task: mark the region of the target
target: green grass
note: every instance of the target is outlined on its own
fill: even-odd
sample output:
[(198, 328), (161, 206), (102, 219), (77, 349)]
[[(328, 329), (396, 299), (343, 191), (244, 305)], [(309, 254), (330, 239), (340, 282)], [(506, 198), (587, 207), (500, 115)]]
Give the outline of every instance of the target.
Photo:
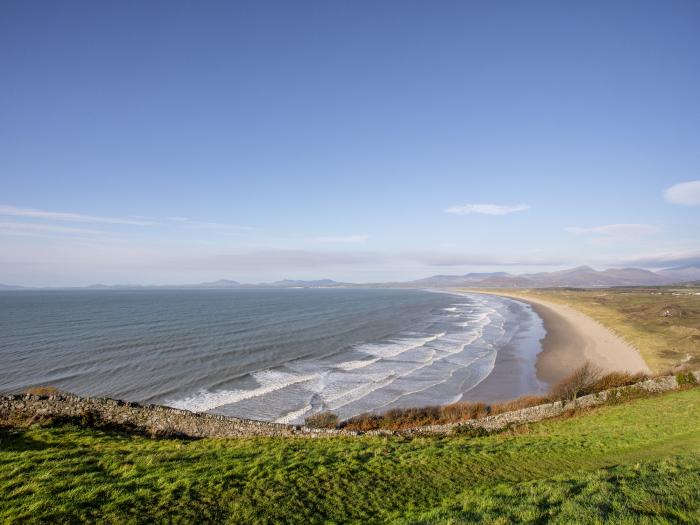
[(603, 408), (567, 419), (542, 422), (511, 433), (483, 437), (403, 438), (242, 439), (158, 440), (67, 426), (4, 432), (0, 446), (0, 523), (44, 523), (87, 522), (114, 523), (369, 523), (700, 523), (700, 387)]
[(566, 304), (581, 311), (615, 332), (636, 347), (654, 372), (661, 372), (685, 362), (694, 367), (700, 366), (700, 294), (700, 286), (680, 287), (626, 288), (598, 289), (562, 289), (508, 290), (507, 293), (520, 294)]

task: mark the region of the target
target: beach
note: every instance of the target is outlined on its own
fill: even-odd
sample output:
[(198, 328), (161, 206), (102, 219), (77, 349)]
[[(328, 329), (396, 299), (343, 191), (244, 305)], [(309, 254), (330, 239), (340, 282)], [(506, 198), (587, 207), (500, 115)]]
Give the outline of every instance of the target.
[[(598, 367), (604, 372), (622, 371), (632, 373), (651, 373), (649, 368), (637, 350), (630, 344), (590, 317), (568, 306), (517, 293), (478, 291), (481, 293), (511, 298), (529, 304), (543, 320), (546, 334), (542, 341), (542, 352), (538, 355), (536, 366), (538, 379), (549, 384), (558, 382), (587, 361)], [(493, 375), (505, 373), (494, 370)], [(477, 389), (468, 396), (472, 398)]]

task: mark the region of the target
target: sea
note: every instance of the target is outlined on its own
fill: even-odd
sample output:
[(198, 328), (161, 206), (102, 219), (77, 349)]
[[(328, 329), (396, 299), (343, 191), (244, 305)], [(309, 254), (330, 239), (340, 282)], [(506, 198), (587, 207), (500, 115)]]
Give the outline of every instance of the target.
[(391, 408), (445, 404), (460, 401), (492, 373), (500, 351), (513, 346), (526, 366), (523, 395), (538, 388), (534, 366), (544, 332), (542, 321), (526, 303), (483, 294), (400, 289), (313, 288), (303, 289), (176, 290), (102, 290), (0, 291), (0, 392), (20, 392), (31, 386), (48, 385), (80, 395), (103, 396), (252, 419), (297, 424), (313, 413), (330, 410), (344, 419), (365, 412), (380, 412)]

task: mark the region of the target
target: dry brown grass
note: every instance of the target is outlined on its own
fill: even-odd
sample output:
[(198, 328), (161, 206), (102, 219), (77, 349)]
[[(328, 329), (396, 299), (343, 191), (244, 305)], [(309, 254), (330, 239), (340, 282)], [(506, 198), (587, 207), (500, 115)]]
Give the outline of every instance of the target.
[(549, 393), (543, 396), (526, 396), (504, 402), (491, 404), (468, 402), (459, 402), (448, 405), (401, 409), (393, 409), (384, 413), (364, 413), (342, 422), (338, 426), (349, 430), (364, 431), (381, 429), (398, 430), (422, 426), (459, 422), (522, 409), (561, 400), (565, 401), (612, 388), (632, 385), (649, 377), (643, 374), (631, 374), (623, 372), (617, 372), (604, 375), (601, 371), (590, 363), (586, 363), (561, 382), (553, 386)]
[(312, 428), (335, 428), (339, 425), (339, 420), (338, 416), (330, 412), (321, 412), (305, 418), (305, 426)]
[(24, 393), (29, 395), (42, 396), (46, 396), (59, 394), (62, 392), (58, 388), (51, 386), (34, 386), (36, 387), (31, 387), (25, 390)]
[(342, 423), (342, 427), (351, 430), (364, 431), (380, 429), (391, 429), (396, 430), (415, 427), (461, 421), (483, 417), (489, 414), (490, 407), (483, 403), (461, 402), (443, 406), (430, 406), (405, 409), (401, 408), (393, 409), (381, 414), (369, 413), (360, 414)]
[(476, 419), (488, 415), (489, 409), (487, 405), (483, 403), (458, 402), (442, 407), (441, 416), (443, 422), (464, 420), (471, 419)]
[(632, 374), (625, 372), (614, 372), (603, 376), (592, 385), (592, 392), (599, 392), (613, 388), (627, 386), (634, 384), (649, 378), (650, 377), (642, 373)]

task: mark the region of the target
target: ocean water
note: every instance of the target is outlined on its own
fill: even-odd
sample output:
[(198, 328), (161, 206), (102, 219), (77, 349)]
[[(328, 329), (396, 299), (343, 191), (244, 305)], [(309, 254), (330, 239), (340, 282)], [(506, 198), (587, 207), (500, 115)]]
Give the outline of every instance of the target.
[(331, 410), (343, 418), (370, 410), (455, 402), (490, 375), (499, 351), (515, 343), (530, 368), (523, 389), (535, 389), (534, 364), (543, 332), (541, 320), (527, 305), (507, 299), (476, 294), (453, 294), (414, 290), (374, 289), (258, 289), (254, 290), (135, 290), (13, 291), (0, 293), (0, 392), (16, 392), (35, 385), (50, 385), (82, 395), (105, 396), (262, 420), (297, 423), (316, 411)]

